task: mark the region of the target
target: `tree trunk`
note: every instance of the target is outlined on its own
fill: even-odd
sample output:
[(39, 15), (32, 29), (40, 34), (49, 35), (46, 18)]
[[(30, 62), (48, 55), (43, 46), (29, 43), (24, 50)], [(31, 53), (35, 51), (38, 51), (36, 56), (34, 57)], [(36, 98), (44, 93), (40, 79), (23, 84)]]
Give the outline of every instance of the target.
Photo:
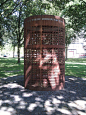
[(20, 29), (19, 31), (18, 34), (19, 32), (18, 39), (18, 63), (20, 63)]
[(20, 40), (21, 36), (20, 29), (20, 25), (21, 13), (21, 6), (20, 8), (18, 20), (18, 33), (17, 37), (18, 43), (18, 63), (20, 63)]
[(13, 57), (14, 59), (15, 49), (15, 44), (13, 47)]
[(20, 47), (18, 43), (18, 63), (20, 63)]

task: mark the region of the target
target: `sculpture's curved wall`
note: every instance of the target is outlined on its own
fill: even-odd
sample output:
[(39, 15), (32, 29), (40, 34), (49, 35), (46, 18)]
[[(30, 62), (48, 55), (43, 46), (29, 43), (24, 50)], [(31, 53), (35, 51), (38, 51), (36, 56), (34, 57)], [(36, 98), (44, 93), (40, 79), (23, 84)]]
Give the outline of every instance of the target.
[(25, 88), (28, 88), (32, 90), (58, 90), (63, 88), (64, 87), (65, 77), (65, 23), (63, 18), (57, 16), (49, 15), (39, 15), (35, 16), (32, 16), (25, 19), (24, 24), (24, 72)]

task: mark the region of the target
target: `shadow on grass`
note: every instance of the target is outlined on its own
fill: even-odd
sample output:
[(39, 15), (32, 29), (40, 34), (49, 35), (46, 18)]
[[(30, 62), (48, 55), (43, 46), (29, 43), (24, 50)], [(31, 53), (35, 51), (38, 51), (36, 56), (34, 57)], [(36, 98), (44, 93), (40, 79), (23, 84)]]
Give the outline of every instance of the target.
[(39, 114), (46, 115), (81, 115), (85, 115), (86, 109), (86, 105), (85, 107), (86, 101), (86, 79), (73, 77), (66, 76), (65, 84), (65, 88), (63, 90), (57, 91), (32, 91), (28, 89), (24, 89), (24, 77), (22, 76), (14, 76), (16, 77), (11, 77), (3, 79), (0, 79), (0, 114), (7, 114), (7, 113), (11, 115), (41, 115)]

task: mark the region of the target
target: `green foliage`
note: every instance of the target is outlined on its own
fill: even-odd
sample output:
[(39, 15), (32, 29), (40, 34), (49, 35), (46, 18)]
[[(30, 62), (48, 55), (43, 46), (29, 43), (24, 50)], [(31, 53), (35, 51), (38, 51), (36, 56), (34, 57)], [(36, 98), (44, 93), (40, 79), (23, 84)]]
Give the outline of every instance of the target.
[(79, 32), (77, 31), (81, 31), (79, 30), (84, 27), (85, 24), (86, 26), (86, 2), (84, 0), (78, 1), (80, 0), (74, 0), (74, 2), (70, 2), (68, 3), (63, 11), (62, 16), (66, 17), (64, 18), (68, 17), (69, 18), (69, 22), (70, 22), (68, 26), (74, 29), (74, 31)]
[[(7, 38), (10, 39), (12, 44), (15, 50), (15, 46), (18, 45), (18, 63), (20, 63), (20, 48), (23, 44), (24, 46), (24, 37), (23, 39), (24, 31), (24, 26), (23, 28), (24, 23), (24, 19), (27, 17), (34, 15), (41, 15), (45, 14), (45, 9), (48, 9), (49, 11), (50, 7), (49, 3), (45, 2), (44, 2), (41, 0), (28, 0), (30, 1), (24, 0), (13, 1), (15, 0), (12, 1), (9, 0), (5, 1), (1, 1), (1, 9), (0, 7), (1, 13), (1, 19), (3, 18), (2, 24), (3, 22), (4, 24), (3, 28), (5, 28), (5, 30), (6, 30), (8, 34), (7, 33)], [(4, 38), (4, 42), (5, 41), (9, 42), (10, 41), (6, 39), (6, 40)], [(1, 23), (0, 28), (2, 25)], [(4, 35), (5, 37), (5, 34)]]

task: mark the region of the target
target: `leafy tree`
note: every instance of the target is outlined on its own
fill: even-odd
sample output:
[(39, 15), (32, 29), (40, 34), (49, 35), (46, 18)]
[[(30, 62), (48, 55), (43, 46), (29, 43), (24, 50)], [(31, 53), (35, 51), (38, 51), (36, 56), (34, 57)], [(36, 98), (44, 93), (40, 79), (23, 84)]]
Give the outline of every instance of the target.
[(68, 18), (67, 17), (69, 18), (69, 22), (70, 22), (68, 26), (71, 28), (73, 28), (75, 32), (80, 32), (80, 30), (84, 27), (85, 30), (86, 28), (85, 29), (86, 25), (86, 4), (85, 0), (75, 0), (73, 1), (68, 3), (63, 11), (62, 16), (64, 16), (64, 18)]
[[(71, 38), (75, 38), (74, 39), (76, 38), (75, 33), (78, 34), (79, 34), (83, 27), (84, 31), (84, 34), (86, 30), (85, 26), (86, 28), (86, 4), (85, 0), (74, 0), (69, 2), (65, 5), (64, 11), (63, 9), (61, 16), (65, 18), (67, 20), (66, 27), (67, 25), (66, 30), (66, 41), (65, 39), (66, 43), (66, 58), (67, 56), (67, 44), (70, 44), (71, 42)], [(83, 38), (85, 38), (86, 35), (85, 34)], [(73, 31), (71, 31), (72, 28)], [(67, 58), (66, 59), (67, 61)]]
[[(5, 24), (4, 28), (6, 25), (6, 28), (9, 34), (8, 33), (8, 38), (12, 40), (12, 43), (15, 48), (15, 42), (17, 39), (18, 51), (18, 63), (20, 63), (20, 48), (24, 42), (23, 40), (24, 29), (23, 25), (24, 21), (25, 18), (32, 15), (40, 15), (45, 14), (45, 8), (48, 8), (49, 10), (50, 7), (48, 3), (43, 3), (42, 0), (28, 0), (30, 1), (24, 0), (18, 0), (14, 1), (14, 0), (12, 1), (8, 0), (4, 1), (6, 0), (2, 1), (1, 2), (1, 6), (0, 4), (1, 8), (0, 9), (2, 9), (1, 14), (1, 18), (2, 16), (4, 20), (3, 21), (4, 25)], [(14, 39), (17, 38), (16, 40)]]
[[(4, 19), (3, 23), (4, 23), (8, 32), (8, 38), (12, 40), (12, 44), (14, 48), (13, 48), (14, 50), (17, 43), (18, 46), (18, 63), (20, 63), (20, 48), (22, 44), (23, 35), (23, 31), (24, 29), (22, 21), (23, 21), (21, 17), (22, 17), (22, 13), (21, 15), (22, 9), (22, 2), (20, 0), (15, 3), (16, 2), (12, 1), (7, 0), (5, 5), (5, 2), (1, 3), (1, 5), (2, 9), (3, 9), (1, 14)], [(16, 38), (18, 39), (15, 39)]]
[(76, 36), (73, 29), (71, 28), (67, 28), (66, 26), (65, 33), (65, 60), (67, 60), (67, 54), (68, 46), (71, 42), (73, 38), (74, 40), (76, 37)]

